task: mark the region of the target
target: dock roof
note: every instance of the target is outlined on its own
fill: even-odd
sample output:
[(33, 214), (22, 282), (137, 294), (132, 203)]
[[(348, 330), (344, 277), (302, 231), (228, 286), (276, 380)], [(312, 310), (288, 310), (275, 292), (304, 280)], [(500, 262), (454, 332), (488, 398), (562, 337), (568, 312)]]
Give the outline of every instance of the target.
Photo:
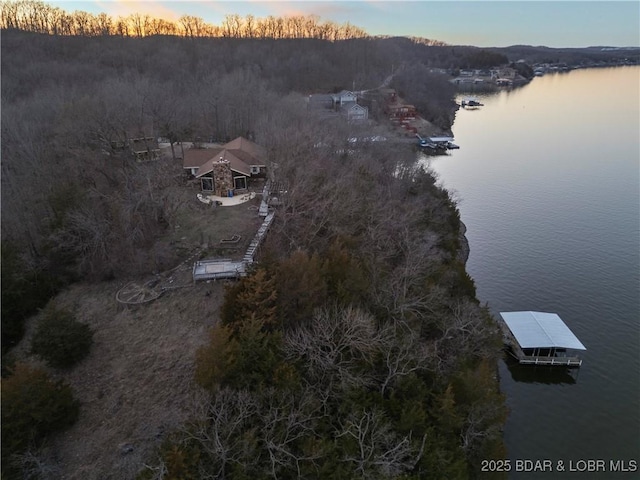
[(521, 311), (517, 312), (500, 312), (500, 314), (517, 341), (521, 348), (565, 348), (577, 350), (587, 350), (584, 346), (561, 319), (557, 314), (531, 311)]

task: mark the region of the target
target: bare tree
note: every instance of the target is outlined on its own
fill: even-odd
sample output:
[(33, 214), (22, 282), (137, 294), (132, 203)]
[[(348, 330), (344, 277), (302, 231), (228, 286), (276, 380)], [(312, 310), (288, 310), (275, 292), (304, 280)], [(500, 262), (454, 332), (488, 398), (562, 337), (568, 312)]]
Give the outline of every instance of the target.
[(199, 37), (203, 36), (206, 30), (206, 25), (203, 19), (199, 17), (188, 15), (184, 15), (179, 18), (179, 22), (182, 28), (182, 34), (187, 37)]
[(104, 36), (113, 35), (113, 21), (111, 17), (104, 13), (99, 13), (96, 18), (96, 26), (97, 30), (95, 34)]
[(259, 405), (256, 399), (248, 392), (222, 389), (210, 400), (205, 397), (199, 398), (196, 407), (196, 418), (203, 419), (189, 425), (185, 432), (188, 438), (195, 439), (209, 456), (209, 473), (214, 478), (224, 478), (228, 468), (232, 465), (239, 465), (247, 468), (260, 458), (253, 446), (244, 435), (249, 428), (259, 409)]
[(452, 301), (447, 309), (438, 319), (437, 325), (442, 333), (436, 341), (439, 345), (438, 349), (443, 352), (450, 352), (447, 356), (450, 368), (454, 368), (457, 356), (469, 356), (477, 358), (495, 358), (501, 343), (496, 341), (498, 332), (495, 324), (490, 321), (487, 312), (474, 302), (468, 299), (458, 299)]
[(384, 369), (380, 381), (380, 393), (384, 396), (388, 388), (393, 387), (400, 378), (425, 369), (433, 356), (433, 352), (419, 335), (404, 323), (392, 322), (382, 330), (383, 347), (381, 351)]
[(411, 435), (402, 437), (395, 432), (380, 410), (372, 410), (350, 415), (340, 427), (336, 433), (337, 438), (348, 438), (354, 445), (351, 452), (345, 454), (343, 461), (353, 464), (355, 472), (364, 479), (385, 478), (394, 478), (416, 465), (422, 456), (426, 439), (426, 434), (422, 439), (421, 446), (416, 449), (412, 444)]
[(317, 400), (315, 391), (306, 387), (301, 393), (295, 396), (291, 395), (284, 396), (274, 391), (269, 392), (269, 399), (268, 408), (263, 418), (264, 425), (263, 432), (265, 444), (268, 453), (270, 466), (270, 474), (276, 479), (283, 471), (294, 470), (301, 479), (301, 464), (306, 463), (313, 464), (317, 459), (321, 458), (324, 452), (318, 451), (303, 452), (300, 445), (305, 438), (318, 435), (317, 428), (318, 421), (324, 417)]
[(349, 307), (343, 310), (335, 308), (320, 311), (316, 313), (308, 326), (301, 327), (288, 333), (285, 338), (285, 350), (288, 358), (303, 358), (307, 366), (307, 372), (315, 382), (339, 390), (346, 390), (375, 384), (371, 370), (378, 350), (382, 342), (382, 337), (376, 326), (372, 316), (360, 310)]
[(60, 467), (56, 463), (50, 451), (45, 446), (36, 450), (30, 449), (20, 454), (14, 454), (11, 459), (11, 463), (19, 468), (24, 480), (53, 480), (60, 477)]

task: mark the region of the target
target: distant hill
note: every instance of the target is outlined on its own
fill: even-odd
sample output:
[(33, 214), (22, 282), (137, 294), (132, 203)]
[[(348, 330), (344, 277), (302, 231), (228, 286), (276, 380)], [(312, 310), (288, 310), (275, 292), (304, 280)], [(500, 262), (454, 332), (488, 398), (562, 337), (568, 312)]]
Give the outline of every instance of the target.
[(554, 48), (543, 46), (513, 45), (515, 46), (486, 49), (491, 51), (505, 55), (513, 62), (522, 60), (531, 65), (542, 63), (564, 63), (571, 66), (597, 66), (601, 64), (640, 64), (640, 47), (625, 47), (593, 46), (581, 48)]

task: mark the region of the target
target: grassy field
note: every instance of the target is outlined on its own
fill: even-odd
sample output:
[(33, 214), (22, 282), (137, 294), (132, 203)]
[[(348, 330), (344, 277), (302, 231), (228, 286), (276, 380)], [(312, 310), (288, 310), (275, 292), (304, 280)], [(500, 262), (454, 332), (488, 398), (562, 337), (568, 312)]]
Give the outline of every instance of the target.
[[(165, 264), (173, 265), (171, 275), (177, 285), (188, 286), (165, 292), (160, 298), (149, 303), (126, 307), (115, 300), (116, 293), (129, 281), (144, 281), (145, 277), (90, 284), (76, 283), (52, 300), (57, 306), (70, 308), (80, 321), (88, 323), (94, 331), (94, 344), (88, 357), (70, 371), (53, 373), (69, 383), (82, 404), (79, 421), (70, 429), (52, 440), (43, 452), (46, 461), (57, 469), (56, 478), (91, 480), (96, 479), (132, 479), (169, 432), (180, 427), (189, 417), (198, 388), (193, 381), (195, 352), (207, 339), (208, 330), (218, 321), (220, 307), (224, 294), (224, 282), (202, 282), (194, 285), (191, 281), (191, 267), (195, 259), (216, 257), (241, 258), (262, 220), (258, 215), (259, 196), (248, 202), (232, 207), (211, 207), (197, 201), (195, 189), (184, 187), (174, 192), (179, 205), (178, 220), (174, 228), (157, 241), (155, 250), (165, 256)], [(14, 353), (17, 358), (40, 364), (39, 360), (29, 355), (30, 340), (39, 315), (29, 320), (25, 337)], [(240, 241), (232, 247), (222, 245), (219, 241), (240, 234)]]

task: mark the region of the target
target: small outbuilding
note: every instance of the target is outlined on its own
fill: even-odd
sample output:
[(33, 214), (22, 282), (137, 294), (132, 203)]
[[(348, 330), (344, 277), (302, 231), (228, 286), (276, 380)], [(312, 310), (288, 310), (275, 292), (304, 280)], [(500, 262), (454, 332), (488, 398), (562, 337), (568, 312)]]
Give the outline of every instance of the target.
[(499, 312), (506, 326), (504, 330), (506, 341), (513, 354), (518, 360), (520, 364), (547, 365), (577, 367), (581, 365), (582, 361), (573, 351), (587, 350), (584, 346), (556, 313), (552, 313), (529, 311), (519, 311), (517, 312)]

